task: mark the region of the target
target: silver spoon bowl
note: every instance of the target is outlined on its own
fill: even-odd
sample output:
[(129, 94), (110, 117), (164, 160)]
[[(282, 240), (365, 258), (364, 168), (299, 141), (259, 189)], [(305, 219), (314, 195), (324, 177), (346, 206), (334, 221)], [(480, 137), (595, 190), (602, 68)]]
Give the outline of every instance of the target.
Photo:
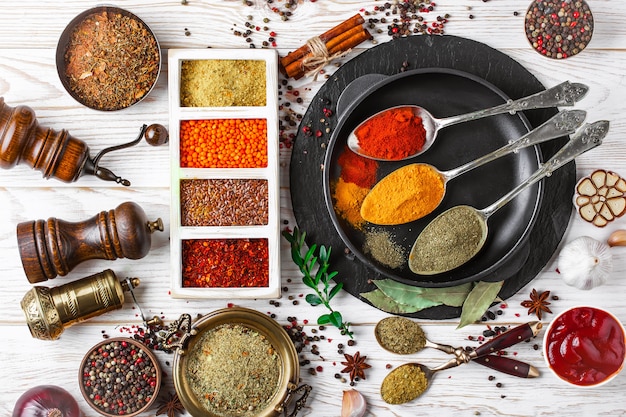
[[(424, 228), (416, 240), (409, 255), (409, 268), (413, 273), (421, 275), (432, 275), (449, 271), (465, 263), (471, 259), (481, 250), (485, 243), (488, 235), (487, 221), (494, 213), (516, 197), (527, 188), (545, 177), (582, 154), (600, 145), (608, 132), (609, 121), (599, 121), (584, 126), (553, 156), (543, 164), (526, 180), (491, 205), (481, 210), (465, 205), (455, 206), (442, 213)], [(432, 244), (435, 238), (440, 244), (437, 249), (438, 257), (434, 258), (429, 255), (430, 251), (424, 252), (423, 248)], [(463, 225), (475, 224), (472, 228), (464, 228)], [(472, 232), (472, 236), (464, 235), (465, 231)], [(463, 251), (459, 251), (458, 245), (464, 245)], [(444, 232), (450, 235), (444, 237), (440, 232)], [(441, 224), (445, 224), (445, 229), (441, 229)], [(438, 262), (445, 258), (445, 262)]]
[[(462, 115), (439, 119), (435, 117), (423, 107), (415, 105), (406, 105), (389, 108), (370, 116), (352, 131), (347, 138), (347, 145), (354, 152), (364, 157), (381, 161), (400, 160), (408, 159), (422, 154), (432, 146), (440, 129), (456, 124), (499, 114), (508, 113), (514, 114), (515, 112), (527, 110), (560, 106), (572, 106), (586, 95), (589, 89), (586, 85), (579, 83), (572, 83), (566, 81), (547, 90), (516, 100), (510, 100), (503, 104), (487, 109), (480, 110)], [(425, 144), (416, 152), (399, 159), (390, 159), (365, 153), (359, 144), (359, 139), (355, 133), (359, 128), (370, 120), (384, 113), (399, 108), (411, 108), (414, 115), (420, 117), (425, 131)]]

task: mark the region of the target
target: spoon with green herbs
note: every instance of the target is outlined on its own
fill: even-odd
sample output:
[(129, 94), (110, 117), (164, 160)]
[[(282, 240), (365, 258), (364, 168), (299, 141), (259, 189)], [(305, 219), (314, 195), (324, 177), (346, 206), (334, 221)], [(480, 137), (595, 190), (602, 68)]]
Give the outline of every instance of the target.
[[(349, 135), (347, 139), (347, 145), (354, 152), (367, 158), (383, 161), (408, 159), (426, 152), (435, 141), (439, 130), (448, 126), (499, 114), (508, 113), (513, 114), (518, 111), (561, 106), (572, 106), (586, 95), (589, 87), (583, 84), (566, 81), (547, 90), (516, 100), (510, 100), (503, 104), (488, 109), (484, 109), (461, 115), (438, 119), (421, 106), (413, 105), (398, 106), (386, 109), (371, 116), (359, 124)], [(373, 120), (384, 118), (391, 112), (395, 112), (409, 108), (415, 117), (420, 119), (425, 132), (425, 141), (420, 147), (417, 143), (409, 148), (399, 156), (390, 160), (388, 150), (383, 151), (367, 149), (363, 146)]]
[(455, 206), (443, 212), (427, 225), (418, 236), (410, 252), (408, 261), (410, 270), (415, 274), (430, 275), (447, 272), (464, 264), (474, 257), (482, 248), (487, 240), (488, 232), (487, 221), (489, 217), (529, 187), (582, 154), (600, 145), (608, 132), (609, 126), (609, 121), (599, 121), (592, 124), (587, 124), (577, 131), (565, 145), (526, 180), (498, 200), (482, 210), (466, 205)]
[(360, 208), (361, 217), (368, 222), (381, 225), (395, 225), (407, 223), (423, 217), (429, 214), (437, 208), (445, 196), (448, 182), (459, 176), (496, 159), (522, 149), (573, 133), (583, 124), (587, 112), (580, 110), (566, 110), (560, 112), (541, 125), (519, 138), (490, 153), (451, 170), (441, 171), (428, 163), (416, 163), (406, 165), (392, 172), (379, 181), (366, 196)]

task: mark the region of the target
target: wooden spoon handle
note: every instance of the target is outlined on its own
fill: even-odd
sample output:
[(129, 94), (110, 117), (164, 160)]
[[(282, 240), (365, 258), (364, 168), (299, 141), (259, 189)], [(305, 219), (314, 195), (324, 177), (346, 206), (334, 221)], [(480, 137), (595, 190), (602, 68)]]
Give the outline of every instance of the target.
[(506, 348), (537, 335), (542, 326), (541, 322), (531, 322), (516, 327), (503, 333), (481, 345), (471, 352), (470, 356), (472, 359), (490, 354)]
[(517, 360), (502, 356), (494, 355), (486, 355), (473, 359), (473, 362), (475, 362), (490, 368), (513, 376), (525, 378), (533, 378), (539, 376), (539, 371), (534, 366)]

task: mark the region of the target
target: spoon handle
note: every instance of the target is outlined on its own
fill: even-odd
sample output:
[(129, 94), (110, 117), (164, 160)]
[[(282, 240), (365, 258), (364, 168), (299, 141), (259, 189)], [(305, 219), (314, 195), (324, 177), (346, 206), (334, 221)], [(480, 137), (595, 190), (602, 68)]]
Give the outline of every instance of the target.
[(598, 121), (591, 124), (588, 123), (578, 130), (564, 146), (554, 155), (539, 167), (537, 171), (511, 191), (489, 206), (480, 211), (485, 219), (490, 216), (513, 199), (528, 187), (547, 176), (551, 175), (553, 171), (563, 166), (580, 155), (600, 145), (608, 132), (609, 126), (609, 121)]
[(439, 120), (439, 128), (463, 122), (508, 112), (513, 113), (519, 111), (560, 106), (572, 106), (578, 101), (584, 97), (590, 88), (582, 83), (572, 83), (566, 81), (558, 85), (549, 89), (526, 97), (515, 100), (510, 100), (503, 104), (487, 109), (480, 110), (462, 115), (454, 116)]
[(504, 146), (490, 153), (456, 168), (443, 173), (448, 180), (496, 159), (524, 148), (532, 146), (575, 132), (577, 128), (581, 126), (584, 121), (586, 116), (586, 112), (582, 110), (565, 110), (558, 113), (547, 121), (533, 130), (516, 140), (511, 141)]
[(542, 326), (541, 322), (536, 321), (521, 325), (507, 331), (480, 345), (469, 354), (470, 358), (474, 360), (477, 358), (494, 353), (528, 339), (537, 335)]
[(473, 361), (490, 368), (513, 376), (525, 378), (533, 378), (539, 376), (539, 372), (538, 369), (531, 365), (514, 359), (496, 355), (487, 355), (474, 359)]

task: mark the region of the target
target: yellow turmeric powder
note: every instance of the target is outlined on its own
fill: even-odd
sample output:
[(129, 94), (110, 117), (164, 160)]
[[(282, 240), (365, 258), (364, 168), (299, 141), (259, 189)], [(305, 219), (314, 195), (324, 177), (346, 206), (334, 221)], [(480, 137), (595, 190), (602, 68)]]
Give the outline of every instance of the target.
[(370, 191), (370, 189), (361, 187), (351, 182), (346, 182), (340, 177), (335, 184), (333, 196), (335, 203), (334, 207), (338, 214), (348, 222), (356, 229), (361, 230), (364, 223), (365, 222), (360, 213), (361, 205), (366, 196)]
[(372, 223), (382, 225), (394, 225), (406, 223), (423, 217), (432, 212), (439, 204), (443, 198), (445, 189), (443, 177), (429, 165), (423, 164), (410, 164), (394, 171), (381, 180), (369, 193), (364, 200), (361, 206), (360, 214), (363, 219)]

